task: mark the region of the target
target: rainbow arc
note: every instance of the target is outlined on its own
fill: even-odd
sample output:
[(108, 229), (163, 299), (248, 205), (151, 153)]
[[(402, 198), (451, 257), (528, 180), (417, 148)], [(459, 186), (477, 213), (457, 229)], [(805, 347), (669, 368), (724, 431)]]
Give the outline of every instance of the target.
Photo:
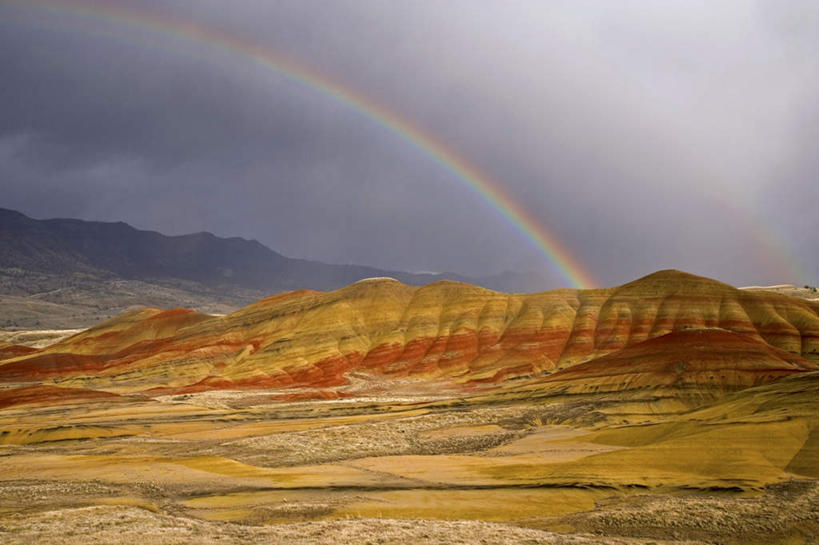
[(124, 26), (184, 40), (196, 46), (204, 46), (221, 50), (255, 63), (337, 101), (351, 108), (391, 133), (435, 162), (465, 186), (477, 194), (489, 206), (495, 210), (542, 254), (560, 275), (574, 288), (588, 288), (598, 285), (593, 275), (545, 226), (504, 190), (501, 184), (491, 178), (428, 132), (359, 92), (257, 43), (253, 43), (222, 31), (148, 12), (88, 1), (60, 0), (43, 1), (35, 0), (0, 0), (0, 3), (23, 9), (34, 9), (75, 13), (104, 23)]

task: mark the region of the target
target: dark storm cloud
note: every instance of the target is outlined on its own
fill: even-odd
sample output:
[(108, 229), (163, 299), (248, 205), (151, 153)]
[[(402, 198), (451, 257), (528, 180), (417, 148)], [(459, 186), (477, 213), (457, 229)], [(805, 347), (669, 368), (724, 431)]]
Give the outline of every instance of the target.
[(253, 81), (253, 75), (236, 69), (223, 74), (224, 59), (209, 60), (152, 47), (150, 43), (124, 41), (63, 30), (37, 32), (37, 41), (30, 35), (37, 27), (4, 31), (2, 38), (4, 71), (12, 77), (6, 78), (0, 96), (9, 107), (4, 114), (3, 133), (29, 135), (36, 162), (52, 164), (55, 169), (96, 163), (112, 156), (127, 156), (166, 166), (209, 155), (222, 159), (222, 150), (251, 149), (254, 153), (300, 152), (307, 142), (316, 140), (315, 124), (321, 119), (322, 103), (308, 100), (294, 101), (292, 90), (276, 93), (283, 81)]
[[(806, 275), (819, 272), (814, 250), (815, 215), (798, 195), (814, 194), (815, 155), (807, 141), (816, 131), (816, 70), (810, 60), (817, 46), (815, 9), (806, 4), (706, 3), (596, 2), (549, 3), (533, 2), (351, 2), (235, 2), (227, 12), (221, 2), (123, 2), (129, 8), (162, 13), (267, 46), (375, 99), (433, 135), (499, 182), (608, 284), (625, 281), (660, 267), (677, 267), (739, 283), (799, 281), (774, 248), (760, 248), (759, 231), (778, 232), (786, 247), (779, 254), (796, 254)], [(42, 217), (55, 215), (117, 220), (174, 233), (199, 230), (256, 238), (289, 255), (413, 270), (451, 270), (471, 274), (544, 267), (544, 260), (503, 218), (431, 159), (353, 109), (228, 52), (144, 31), (71, 16), (0, 7), (0, 179), (4, 185), (3, 204)], [(566, 283), (545, 267), (555, 284)]]

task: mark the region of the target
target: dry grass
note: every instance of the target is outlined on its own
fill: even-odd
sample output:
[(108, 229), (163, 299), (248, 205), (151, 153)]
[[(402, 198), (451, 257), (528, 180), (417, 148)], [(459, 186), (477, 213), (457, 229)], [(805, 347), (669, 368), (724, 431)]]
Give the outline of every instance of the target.
[(747, 498), (719, 495), (711, 497), (691, 496), (637, 496), (623, 502), (603, 503), (599, 509), (566, 517), (566, 521), (583, 530), (598, 533), (657, 538), (682, 535), (718, 543), (742, 545), (778, 543), (815, 543), (819, 534), (819, 483), (804, 481), (795, 481), (769, 487), (764, 495)]
[(332, 543), (371, 545), (409, 544), (428, 545), (436, 544), (557, 545), (630, 545), (645, 544), (645, 540), (587, 536), (569, 536), (499, 524), (476, 521), (444, 521), (365, 519), (290, 524), (264, 527), (211, 522), (154, 513), (131, 507), (88, 507), (6, 517), (0, 524), (0, 541), (9, 545), (30, 545), (35, 542), (62, 545), (115, 544), (122, 545), (176, 545), (201, 544), (244, 545), (254, 543), (298, 545), (310, 545)]
[[(500, 407), (496, 408), (478, 408), (467, 411), (450, 411), (379, 421), (372, 421), (334, 426), (292, 433), (271, 434), (228, 442), (221, 445), (220, 451), (243, 452), (243, 460), (252, 457), (257, 463), (283, 465), (320, 463), (358, 458), (407, 454), (435, 454), (483, 451), (515, 439), (525, 434), (520, 418), (524, 411), (519, 407)], [(469, 434), (447, 433), (466, 426), (495, 426)]]
[[(819, 529), (816, 523), (816, 485), (762, 492), (766, 486), (799, 474), (806, 479), (816, 466), (818, 376), (784, 381), (725, 398), (721, 403), (685, 414), (656, 415), (652, 424), (622, 424), (615, 399), (606, 402), (558, 399), (520, 400), (502, 405), (454, 401), (417, 404), (362, 399), (345, 403), (259, 404), (259, 392), (231, 392), (211, 408), (190, 404), (194, 399), (160, 403), (148, 399), (54, 407), (28, 406), (0, 411), (0, 430), (17, 430), (5, 436), (27, 439), (0, 449), (0, 543), (301, 543), (637, 543), (641, 540), (695, 539), (703, 543), (816, 543)], [(595, 422), (593, 427), (551, 425), (555, 422)], [(731, 535), (745, 536), (747, 540), (730, 542)], [(243, 408), (243, 394), (255, 401)], [(728, 491), (713, 495), (710, 486)], [(599, 539), (578, 532), (600, 533)]]

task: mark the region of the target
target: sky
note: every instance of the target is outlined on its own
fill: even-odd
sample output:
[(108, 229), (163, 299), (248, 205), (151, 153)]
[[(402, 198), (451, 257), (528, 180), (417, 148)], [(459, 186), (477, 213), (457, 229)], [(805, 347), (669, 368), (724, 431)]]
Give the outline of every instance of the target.
[[(393, 270), (454, 272), (476, 277), (509, 270), (542, 274), (545, 288), (570, 287), (570, 279), (499, 210), (444, 165), (355, 106), (224, 47), (179, 36), (172, 28), (195, 28), (267, 51), (375, 104), (432, 137), (511, 198), (601, 286), (621, 284), (659, 269), (677, 268), (737, 285), (819, 284), (819, 152), (819, 6), (816, 2), (578, 1), (233, 0), (228, 7), (216, 0), (0, 2), (0, 205), (38, 218), (63, 217), (122, 222), (172, 235), (203, 231), (258, 240), (284, 255), (336, 263), (366, 264)], [(136, 16), (110, 18), (111, 9)], [(162, 25), (133, 24), (148, 19)]]

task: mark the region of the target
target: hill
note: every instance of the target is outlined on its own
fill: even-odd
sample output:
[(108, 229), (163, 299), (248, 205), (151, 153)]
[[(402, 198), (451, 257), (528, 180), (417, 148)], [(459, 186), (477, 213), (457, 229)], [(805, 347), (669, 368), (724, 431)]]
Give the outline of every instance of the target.
[(715, 281), (676, 271), (662, 271), (620, 287), (600, 290), (561, 290), (531, 294), (505, 294), (462, 283), (443, 281), (416, 288), (388, 278), (367, 279), (330, 293), (302, 290), (265, 298), (227, 316), (210, 316), (183, 309), (146, 309), (126, 313), (47, 348), (8, 359), (0, 365), (0, 382), (47, 381), (85, 388), (135, 392), (156, 389), (181, 392), (233, 388), (332, 388), (335, 397), (393, 379), (414, 387), (432, 382), (465, 391), (484, 388), (516, 378), (538, 377), (557, 371), (552, 380), (579, 381), (584, 389), (600, 380), (655, 387), (668, 382), (704, 382), (728, 390), (755, 385), (787, 374), (812, 369), (819, 360), (819, 315), (810, 302), (770, 293), (742, 291)]

